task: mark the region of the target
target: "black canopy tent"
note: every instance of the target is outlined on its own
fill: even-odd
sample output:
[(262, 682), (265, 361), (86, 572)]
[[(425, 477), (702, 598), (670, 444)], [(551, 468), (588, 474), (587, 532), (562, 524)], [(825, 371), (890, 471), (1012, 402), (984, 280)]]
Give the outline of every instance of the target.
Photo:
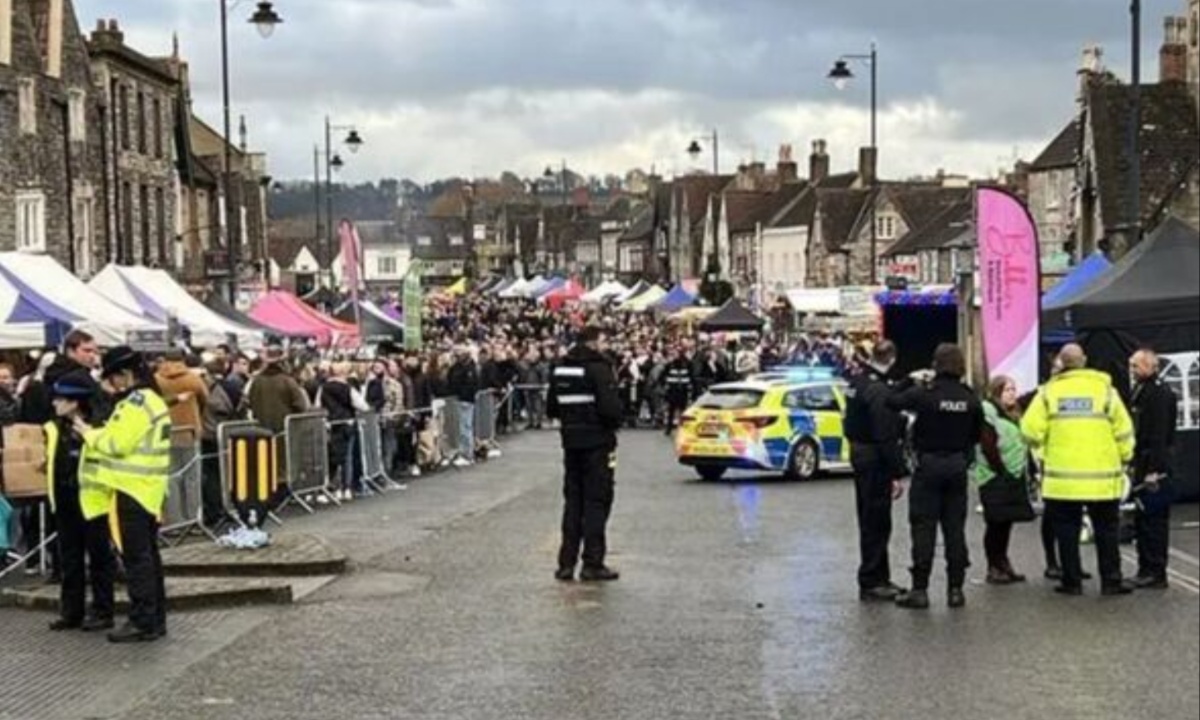
[(698, 327), (703, 332), (761, 332), (766, 322), (757, 316), (736, 299), (732, 299), (720, 308), (717, 312), (700, 322)]
[(1172, 216), (1107, 272), (1084, 294), (1068, 299), (1064, 305), (1046, 307), (1044, 319), (1059, 320), (1072, 329), (1088, 353), (1092, 366), (1109, 372), (1127, 397), (1129, 388), (1128, 357), (1141, 346), (1154, 348), (1163, 360), (1163, 378), (1180, 399), (1181, 407), (1176, 452), (1176, 476), (1186, 497), (1200, 496), (1200, 306), (1200, 232)]

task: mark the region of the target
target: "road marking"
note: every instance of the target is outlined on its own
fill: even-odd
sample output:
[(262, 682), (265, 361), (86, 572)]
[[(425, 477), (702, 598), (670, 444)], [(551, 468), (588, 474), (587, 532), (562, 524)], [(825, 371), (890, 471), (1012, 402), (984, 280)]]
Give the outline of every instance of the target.
[(1200, 569), (1200, 559), (1182, 551), (1174, 548), (1169, 549), (1170, 556)]
[(1180, 528), (1184, 530), (1195, 530), (1200, 529), (1200, 522), (1186, 522), (1181, 524)]

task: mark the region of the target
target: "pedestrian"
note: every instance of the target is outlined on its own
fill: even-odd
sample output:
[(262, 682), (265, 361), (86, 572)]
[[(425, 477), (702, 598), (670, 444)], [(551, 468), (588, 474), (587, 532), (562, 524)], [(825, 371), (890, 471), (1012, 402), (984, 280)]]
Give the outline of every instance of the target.
[(357, 398), (362, 398), (349, 382), (352, 365), (346, 361), (332, 364), (330, 377), (318, 392), (317, 407), (326, 411), (330, 430), (329, 462), (330, 476), (337, 484), (337, 498), (342, 501), (349, 501), (362, 492), (361, 479), (355, 471), (355, 451), (357, 447), (357, 436), (356, 411), (368, 411), (364, 398), (361, 407)]
[(460, 456), (453, 461), (456, 467), (465, 467), (475, 463), (474, 415), (476, 399), (480, 391), (480, 373), (469, 348), (464, 345), (458, 348), (454, 363), (447, 373), (447, 390), (458, 404), (460, 413), (459, 424), (459, 440)]
[(522, 387), (528, 427), (537, 430), (542, 429), (544, 414), (544, 399), (545, 387), (548, 380), (548, 366), (543, 360), (541, 352), (535, 345), (527, 351), (525, 361), (522, 366), (519, 381)]
[(1125, 493), (1125, 466), (1134, 459), (1135, 439), (1131, 417), (1107, 374), (1087, 368), (1087, 357), (1081, 345), (1069, 344), (1059, 353), (1063, 371), (1041, 389), (1022, 420), (1022, 433), (1043, 458), (1043, 495), (1054, 526), (1064, 577), (1056, 592), (1073, 597), (1083, 593), (1080, 539), (1085, 508), (1092, 520), (1103, 594), (1107, 596), (1133, 593), (1134, 585), (1123, 579), (1119, 546), (1120, 502)]
[(189, 428), (198, 433), (202, 428), (206, 404), (208, 400), (208, 388), (202, 378), (185, 364), (185, 353), (179, 349), (171, 349), (165, 355), (155, 374), (155, 382), (170, 407), (172, 425), (176, 428)]
[[(109, 517), (113, 540), (123, 559), (130, 604), (128, 623), (107, 637), (114, 643), (154, 641), (166, 635), (166, 598), (162, 564), (158, 542), (159, 518), (167, 492), (171, 438), (171, 420), (168, 406), (154, 385), (143, 355), (122, 345), (110, 350), (104, 355), (101, 375), (116, 392), (117, 403), (112, 416), (103, 427), (93, 428), (81, 417), (74, 418), (74, 427), (83, 438), (89, 458), (94, 456), (97, 464), (94, 480), (116, 498)], [(85, 513), (86, 520), (95, 520), (95, 512)]]
[(951, 608), (962, 608), (966, 603), (964, 589), (969, 560), (965, 531), (968, 508), (968, 476), (982, 432), (983, 410), (979, 399), (963, 382), (966, 372), (966, 357), (957, 345), (943, 344), (935, 351), (933, 368), (934, 378), (927, 384), (918, 384), (888, 399), (887, 406), (894, 411), (914, 413), (913, 440), (917, 458), (909, 501), (912, 544), (912, 590), (897, 597), (897, 606), (909, 609), (925, 609), (929, 607), (928, 589), (940, 526), (945, 547), (948, 581), (948, 603)]
[(1138, 497), (1135, 521), (1138, 568), (1135, 584), (1142, 589), (1164, 590), (1170, 587), (1167, 574), (1169, 553), (1171, 505), (1175, 497), (1171, 478), (1178, 413), (1178, 398), (1159, 378), (1160, 367), (1158, 355), (1152, 349), (1141, 349), (1130, 360), (1130, 371), (1135, 383), (1130, 407), (1136, 434), (1136, 449), (1133, 464), (1133, 481)]
[(223, 373), (226, 366), (219, 358), (207, 363), (205, 379), (207, 395), (200, 437), (201, 465), (201, 507), (204, 527), (210, 530), (218, 529), (227, 519), (220, 470), (219, 428), (222, 424), (238, 420), (237, 406), (229, 394)]
[(581, 330), (576, 344), (564, 359), (554, 368), (548, 400), (548, 416), (560, 421), (565, 470), (562, 539), (555, 578), (561, 581), (572, 581), (582, 554), (581, 581), (615, 581), (620, 575), (605, 564), (607, 550), (606, 528), (614, 499), (614, 479), (617, 457), (617, 433), (621, 426), (623, 411), (612, 366), (606, 356), (606, 337), (597, 327), (590, 326)]
[(856, 509), (859, 533), (860, 559), (858, 582), (861, 601), (892, 602), (905, 591), (892, 581), (889, 556), (893, 503), (902, 497), (908, 472), (903, 452), (904, 423), (900, 415), (888, 406), (888, 401), (896, 390), (889, 378), (897, 359), (897, 348), (891, 341), (883, 341), (874, 347), (864, 365), (851, 375), (846, 391), (847, 405), (844, 431), (851, 448), (851, 461), (855, 478)]
[(679, 421), (692, 399), (697, 383), (693, 370), (693, 364), (688, 361), (685, 349), (681, 347), (678, 351), (676, 357), (667, 365), (663, 374), (667, 407), (665, 434), (669, 436), (673, 433)]
[(986, 525), (984, 544), (988, 565), (987, 584), (1006, 585), (1025, 582), (1027, 578), (1014, 569), (1009, 554), (1013, 526), (1019, 522), (1031, 522), (1035, 516), (1030, 500), (1028, 480), (1029, 450), (1020, 429), (1019, 393), (1015, 381), (1008, 376), (997, 376), (990, 381), (983, 406), (984, 420), (979, 447), (973, 471), (973, 479), (979, 490)]
[[(308, 412), (310, 408), (309, 397), (297, 381), (289, 374), (286, 363), (287, 359), (286, 353), (281, 346), (273, 345), (265, 348), (262, 357), (263, 367), (244, 388), (243, 405), (257, 423), (277, 436), (282, 436), (287, 428), (286, 420), (289, 416)], [(276, 443), (277, 468), (280, 478), (276, 501), (287, 496), (288, 490), (287, 483), (282, 480), (288, 476), (285, 443)]]
[[(76, 430), (76, 418), (89, 422), (92, 416), (91, 403), (98, 393), (98, 385), (87, 371), (80, 368), (59, 377), (49, 393), (57, 417), (44, 425), (46, 444), (46, 469), (50, 504), (56, 519), (62, 581), (60, 592), (59, 618), (49, 624), (52, 631), (79, 629), (90, 633), (114, 628), (114, 589), (115, 563), (112, 553), (108, 519), (110, 496), (106, 489), (95, 484), (95, 474), (100, 467), (88, 457), (83, 438)], [(92, 604), (89, 612), (87, 606), (87, 586), (90, 578)]]

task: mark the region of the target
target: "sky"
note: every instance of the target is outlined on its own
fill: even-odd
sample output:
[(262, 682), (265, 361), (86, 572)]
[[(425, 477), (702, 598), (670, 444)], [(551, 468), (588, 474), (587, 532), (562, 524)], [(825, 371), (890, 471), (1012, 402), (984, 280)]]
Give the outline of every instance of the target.
[[(270, 173), (279, 180), (312, 177), (314, 145), (324, 141), (324, 118), (358, 129), (366, 144), (354, 155), (339, 149), (347, 162), (341, 179), (356, 182), (394, 176), (424, 182), (451, 176), (492, 177), (507, 169), (529, 178), (563, 162), (580, 174), (622, 174), (634, 167), (674, 175), (711, 167), (711, 134), (717, 130), (723, 172), (752, 159), (774, 164), (782, 145), (790, 145), (802, 167), (815, 139), (826, 139), (835, 171), (851, 169), (869, 137), (869, 67), (851, 60), (856, 79), (840, 92), (826, 78), (834, 60), (845, 54), (866, 54), (874, 41), (878, 48), (880, 170), (884, 178), (927, 176), (941, 170), (988, 178), (1019, 157), (1033, 159), (1072, 115), (1081, 51), (1087, 43), (1103, 46), (1107, 67), (1129, 76), (1129, 0), (274, 0), (283, 22), (266, 41), (247, 22), (256, 0), (231, 0), (229, 41), (234, 122), (246, 115), (251, 148), (267, 152)], [(79, 23), (88, 32), (98, 18), (118, 18), (129, 44), (147, 55), (169, 55), (174, 32), (191, 69), (195, 112), (215, 127), (221, 126), (219, 5), (213, 0), (75, 0)], [(1144, 0), (1144, 78), (1155, 79), (1163, 16), (1184, 11), (1185, 0)], [(695, 160), (684, 151), (699, 138), (706, 154)]]

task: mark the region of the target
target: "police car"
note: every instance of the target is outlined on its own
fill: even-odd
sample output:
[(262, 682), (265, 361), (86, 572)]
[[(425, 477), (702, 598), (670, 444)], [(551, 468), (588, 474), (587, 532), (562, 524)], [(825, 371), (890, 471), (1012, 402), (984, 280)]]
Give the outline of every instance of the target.
[(849, 468), (849, 445), (844, 436), (844, 418), (846, 405), (845, 384), (832, 370), (824, 368), (787, 368), (755, 375), (745, 381), (714, 386), (685, 413), (676, 436), (676, 454), (680, 464), (694, 468), (703, 479), (712, 481), (721, 479), (728, 470), (745, 470), (778, 473), (791, 480), (810, 480), (823, 471), (843, 471)]

